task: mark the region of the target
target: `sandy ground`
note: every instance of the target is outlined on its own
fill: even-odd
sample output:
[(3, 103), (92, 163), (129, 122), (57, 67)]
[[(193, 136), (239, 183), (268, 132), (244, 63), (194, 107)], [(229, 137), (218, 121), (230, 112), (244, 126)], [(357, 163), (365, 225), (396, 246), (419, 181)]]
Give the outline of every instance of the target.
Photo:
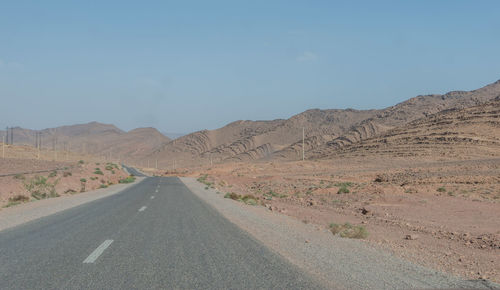
[[(375, 246), (390, 251), (399, 256), (422, 265), (470, 279), (486, 279), (500, 283), (500, 159), (464, 160), (432, 160), (387, 158), (381, 159), (349, 159), (343, 158), (324, 161), (225, 164), (202, 168), (162, 173), (168, 175), (181, 175), (198, 177), (206, 174), (208, 186), (224, 194), (232, 192), (243, 195), (248, 194), (255, 196), (259, 204), (265, 206), (268, 210), (293, 217), (304, 223), (317, 225), (324, 229), (331, 223), (342, 224), (346, 222), (367, 227), (369, 235), (366, 240)], [(350, 193), (338, 193), (343, 186)]]

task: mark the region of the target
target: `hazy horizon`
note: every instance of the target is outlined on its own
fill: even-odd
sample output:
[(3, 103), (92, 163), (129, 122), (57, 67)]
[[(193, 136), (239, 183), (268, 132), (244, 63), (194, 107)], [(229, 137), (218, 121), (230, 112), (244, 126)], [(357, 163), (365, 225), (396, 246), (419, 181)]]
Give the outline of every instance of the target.
[(177, 3), (158, 1), (136, 3), (125, 1), (71, 3), (64, 1), (37, 2), (33, 1), (19, 2), (4, 3), (0, 15), (0, 98), (3, 107), (0, 127), (17, 126), (32, 129), (41, 129), (94, 121), (113, 124), (126, 131), (139, 127), (154, 127), (163, 132), (188, 133), (204, 129), (215, 129), (237, 120), (260, 120), (285, 119), (309, 109), (373, 109), (384, 108), (418, 95), (444, 93), (455, 90), (473, 90), (500, 79), (500, 39), (495, 36), (500, 29), (499, 3), (495, 1), (422, 1), (410, 3), (395, 1), (360, 2), (334, 1), (254, 1), (250, 3), (227, 1)]

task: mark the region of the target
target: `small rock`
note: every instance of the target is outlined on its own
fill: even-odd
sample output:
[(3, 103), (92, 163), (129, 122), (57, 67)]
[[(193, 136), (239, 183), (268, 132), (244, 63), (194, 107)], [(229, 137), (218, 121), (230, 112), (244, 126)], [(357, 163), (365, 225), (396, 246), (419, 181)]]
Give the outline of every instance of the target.
[(408, 234), (410, 235), (406, 235), (405, 238), (407, 240), (415, 240), (419, 238), (419, 236), (414, 234)]
[(363, 207), (361, 210), (361, 213), (364, 215), (368, 214), (370, 211)]
[(309, 243), (309, 240), (305, 240), (305, 243)]

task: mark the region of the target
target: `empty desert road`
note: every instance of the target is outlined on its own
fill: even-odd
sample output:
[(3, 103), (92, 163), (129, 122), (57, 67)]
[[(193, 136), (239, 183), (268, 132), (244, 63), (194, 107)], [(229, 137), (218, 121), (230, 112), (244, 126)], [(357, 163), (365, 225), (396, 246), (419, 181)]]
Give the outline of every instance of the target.
[(222, 216), (218, 212), (191, 193), (178, 178), (151, 177), (117, 194), (76, 207), (0, 232), (0, 289), (151, 289), (188, 288), (207, 289), (236, 288), (240, 289), (269, 288), (291, 289), (298, 288), (322, 288), (313, 279), (269, 250)]

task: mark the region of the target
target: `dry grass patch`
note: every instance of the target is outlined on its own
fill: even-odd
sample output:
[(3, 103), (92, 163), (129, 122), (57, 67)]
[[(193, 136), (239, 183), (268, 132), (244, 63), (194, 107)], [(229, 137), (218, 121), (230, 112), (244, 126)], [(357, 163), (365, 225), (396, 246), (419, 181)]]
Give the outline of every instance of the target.
[(330, 225), (330, 231), (335, 235), (339, 234), (338, 235), (343, 238), (345, 238), (364, 239), (368, 237), (368, 233), (365, 227), (363, 226), (359, 226), (351, 225), (350, 223), (346, 223), (342, 225), (333, 223), (331, 224)]

